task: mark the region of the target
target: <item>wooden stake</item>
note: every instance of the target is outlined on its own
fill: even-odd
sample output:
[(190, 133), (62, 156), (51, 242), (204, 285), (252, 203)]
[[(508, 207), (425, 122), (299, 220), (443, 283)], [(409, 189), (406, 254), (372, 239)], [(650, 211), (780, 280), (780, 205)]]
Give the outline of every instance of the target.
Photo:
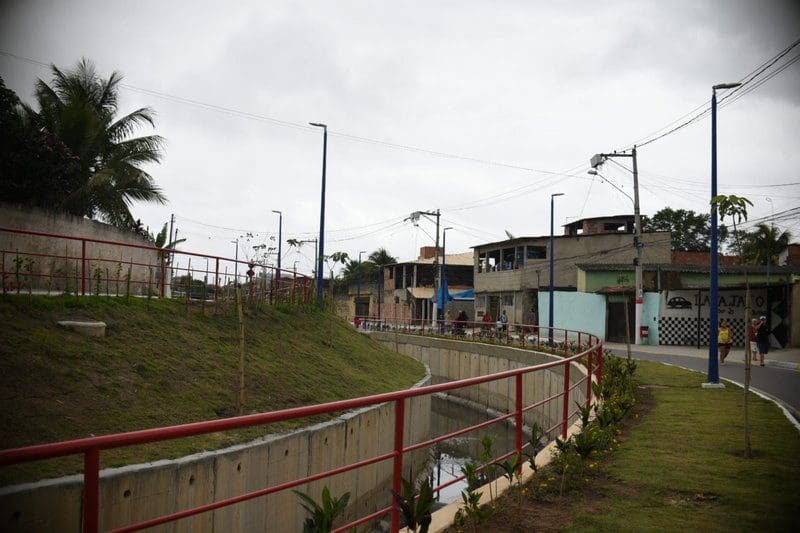
[(236, 302), (238, 314), (239, 326), (239, 338), (240, 342), (239, 359), (239, 389), (237, 403), (237, 410), (239, 415), (244, 415), (245, 392), (244, 369), (244, 350), (245, 346), (243, 314), (241, 294), (241, 289), (237, 287), (236, 292)]

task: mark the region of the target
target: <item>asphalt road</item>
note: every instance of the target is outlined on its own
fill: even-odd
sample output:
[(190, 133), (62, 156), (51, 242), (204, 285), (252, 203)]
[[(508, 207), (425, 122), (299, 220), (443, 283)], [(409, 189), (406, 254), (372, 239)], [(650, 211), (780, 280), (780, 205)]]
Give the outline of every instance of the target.
[[(782, 402), (798, 421), (800, 421), (800, 372), (793, 370), (769, 366), (761, 367), (756, 364), (752, 369), (750, 386)], [(634, 358), (645, 360), (665, 362), (707, 373), (709, 360), (698, 357), (638, 352), (632, 348), (632, 354)], [(727, 364), (719, 367), (720, 377), (744, 384), (745, 362), (731, 363), (729, 358)]]

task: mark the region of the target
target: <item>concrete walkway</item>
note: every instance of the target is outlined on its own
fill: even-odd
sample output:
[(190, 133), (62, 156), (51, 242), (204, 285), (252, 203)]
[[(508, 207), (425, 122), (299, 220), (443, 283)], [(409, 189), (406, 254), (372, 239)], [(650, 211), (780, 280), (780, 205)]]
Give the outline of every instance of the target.
[[(699, 347), (692, 346), (658, 345), (632, 345), (630, 350), (655, 355), (669, 355), (708, 359), (708, 346)], [(800, 371), (800, 348), (794, 347), (789, 347), (784, 349), (772, 348), (765, 358), (765, 365), (770, 366)], [(733, 348), (726, 359), (726, 365), (744, 365), (744, 348)], [(622, 343), (617, 343), (605, 342), (605, 346), (617, 355), (626, 355), (626, 345)], [(754, 361), (755, 365), (759, 363)]]

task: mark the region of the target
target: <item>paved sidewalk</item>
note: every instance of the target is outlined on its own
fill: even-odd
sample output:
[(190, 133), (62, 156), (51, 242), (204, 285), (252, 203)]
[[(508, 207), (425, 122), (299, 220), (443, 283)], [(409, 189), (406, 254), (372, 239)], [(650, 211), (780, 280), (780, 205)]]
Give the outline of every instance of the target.
[[(630, 349), (634, 352), (642, 352), (655, 355), (659, 354), (708, 359), (708, 347), (704, 346), (699, 349), (695, 346), (655, 345), (632, 345)], [(783, 348), (785, 349), (772, 348), (765, 358), (765, 365), (796, 370), (800, 371), (800, 348), (795, 347)], [(726, 364), (744, 365), (744, 348), (733, 348), (726, 359)], [(626, 355), (626, 345), (622, 343), (615, 343), (607, 342), (603, 344), (617, 355)]]

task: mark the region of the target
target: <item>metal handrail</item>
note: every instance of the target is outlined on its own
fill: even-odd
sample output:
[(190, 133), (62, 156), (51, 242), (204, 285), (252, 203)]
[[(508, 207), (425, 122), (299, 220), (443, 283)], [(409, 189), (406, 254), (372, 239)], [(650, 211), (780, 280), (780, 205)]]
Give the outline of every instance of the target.
[[(398, 494), (401, 490), (401, 477), (404, 455), (428, 445), (513, 417), (515, 425), (515, 448), (497, 460), (521, 453), (529, 444), (522, 444), (523, 414), (536, 407), (561, 398), (563, 402), (563, 414), (557, 425), (548, 429), (548, 434), (560, 426), (562, 438), (566, 438), (569, 422), (577, 413), (569, 411), (569, 394), (586, 381), (586, 406), (592, 401), (591, 379), (601, 380), (603, 354), (600, 339), (584, 332), (589, 345), (585, 351), (563, 359), (517, 369), (445, 383), (345, 400), (230, 418), (79, 439), (0, 451), (0, 466), (78, 454), (84, 454), (84, 485), (83, 532), (96, 533), (99, 525), (99, 487), (100, 451), (109, 449), (292, 420), (323, 414), (327, 414), (390, 402), (395, 404), (394, 449), (390, 452), (340, 467), (251, 492), (120, 528), (114, 531), (134, 531), (173, 521), (276, 492), (387, 460), (393, 460), (392, 487)], [(509, 378), (515, 378), (515, 406), (512, 411), (493, 420), (421, 443), (404, 446), (405, 401), (415, 397), (453, 390)], [(564, 388), (559, 393), (528, 406), (523, 406), (523, 379), (525, 375), (563, 366)], [(399, 530), (399, 513), (392, 507), (387, 507), (338, 529), (344, 530), (390, 512), (392, 513), (391, 531)], [(571, 364), (585, 357), (589, 363), (587, 375), (571, 384), (569, 377)], [(463, 476), (433, 489), (437, 491), (463, 478)]]
[[(158, 279), (126, 279), (122, 277), (105, 277), (107, 286), (111, 283), (129, 282), (133, 285), (146, 287), (158, 297), (165, 297), (166, 275), (167, 270), (188, 275), (203, 274), (206, 278), (211, 277), (213, 286), (218, 289), (223, 276), (227, 279), (231, 277), (248, 279), (243, 274), (251, 263), (243, 259), (235, 259), (190, 251), (162, 248), (145, 244), (139, 244), (80, 236), (75, 236), (4, 227), (0, 227), (0, 232), (76, 242), (81, 244), (81, 254), (69, 253), (66, 249), (64, 254), (43, 253), (36, 250), (0, 250), (4, 258), (2, 267), (3, 285), (4, 290), (7, 277), (12, 276), (28, 277), (37, 279), (64, 280), (65, 285), (74, 279), (76, 286), (74, 291), (83, 295), (87, 294), (87, 280), (90, 285), (93, 277), (86, 265), (108, 263), (133, 267), (157, 269), (159, 273)], [(255, 265), (259, 268), (269, 270), (273, 273), (271, 286), (268, 292), (264, 294), (264, 299), (310, 302), (313, 296), (309, 291), (314, 279), (301, 273), (268, 265)], [(5, 260), (6, 255), (43, 258), (75, 263), (75, 275), (65, 271), (61, 274), (37, 272), (25, 272), (20, 270), (18, 265), (16, 271), (6, 271)], [(121, 250), (132, 249), (155, 252), (158, 257), (157, 263), (144, 263), (132, 260), (123, 262), (115, 259), (94, 256), (87, 253), (87, 243), (117, 247)], [(168, 257), (185, 256), (190, 258), (189, 265), (184, 268), (169, 264)], [(221, 262), (241, 266), (242, 274), (224, 273), (220, 271)], [(205, 259), (214, 265), (210, 268), (191, 268), (191, 258)], [(194, 287), (190, 286), (185, 288), (188, 295), (192, 293)], [(212, 290), (215, 300), (218, 295), (218, 290)], [(239, 283), (239, 279), (234, 279), (234, 283)]]

